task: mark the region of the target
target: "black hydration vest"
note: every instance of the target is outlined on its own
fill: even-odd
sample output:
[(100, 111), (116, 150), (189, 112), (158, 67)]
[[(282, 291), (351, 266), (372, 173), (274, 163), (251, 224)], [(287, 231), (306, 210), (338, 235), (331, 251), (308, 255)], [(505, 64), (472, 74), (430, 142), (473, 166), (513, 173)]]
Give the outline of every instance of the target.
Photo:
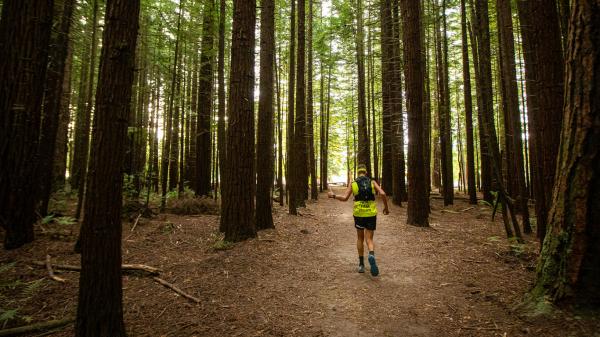
[(358, 187), (358, 193), (354, 197), (354, 201), (375, 201), (375, 196), (373, 192), (371, 179), (366, 176), (359, 176), (355, 181)]

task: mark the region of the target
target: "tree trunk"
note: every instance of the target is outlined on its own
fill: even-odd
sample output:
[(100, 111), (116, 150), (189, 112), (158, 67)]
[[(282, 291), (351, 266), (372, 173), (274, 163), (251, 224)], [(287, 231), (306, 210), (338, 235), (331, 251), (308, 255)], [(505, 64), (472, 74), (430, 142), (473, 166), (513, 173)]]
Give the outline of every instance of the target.
[(574, 303), (598, 305), (600, 300), (600, 228), (598, 220), (600, 213), (600, 105), (597, 98), (600, 97), (600, 34), (600, 2), (596, 0), (574, 0), (569, 28), (568, 46), (566, 56), (566, 98), (562, 133), (558, 157), (556, 181), (554, 185), (551, 207), (548, 217), (548, 230), (544, 241), (538, 268), (537, 279), (531, 294), (535, 302), (548, 300), (557, 304)]
[(196, 162), (195, 191), (197, 196), (209, 196), (211, 189), (211, 122), (213, 83), (214, 26), (213, 19), (215, 8), (215, 4), (214, 0), (205, 1), (203, 16), (203, 34), (200, 58), (200, 65), (198, 91), (198, 113), (197, 128), (194, 132), (196, 139)]
[(273, 150), (274, 128), (273, 121), (274, 113), (273, 109), (274, 105), (274, 82), (275, 32), (274, 13), (275, 5), (273, 0), (261, 0), (260, 49), (260, 91), (258, 116), (257, 161), (256, 217), (256, 225), (257, 229), (261, 229), (274, 228), (272, 213), (272, 199), (271, 194), (274, 176), (274, 163)]
[(393, 111), (392, 92), (394, 65), (392, 61), (394, 56), (393, 45), (393, 25), (391, 11), (391, 0), (380, 0), (381, 43), (382, 95), (382, 176), (381, 183), (383, 188), (391, 192), (393, 187), (392, 168), (392, 115)]
[(256, 236), (256, 228), (254, 220), (255, 171), (254, 164), (255, 149), (253, 140), (255, 136), (254, 125), (254, 57), (256, 13), (256, 1), (252, 0), (234, 1), (233, 25), (231, 53), (231, 66), (229, 86), (229, 106), (227, 140), (227, 151), (224, 192), (222, 198), (220, 226), (224, 231), (226, 241), (235, 242)]
[(315, 156), (313, 116), (314, 116), (313, 83), (313, 0), (309, 0), (308, 28), (307, 45), (308, 50), (307, 52), (308, 60), (307, 65), (308, 69), (307, 80), (307, 124), (306, 126), (307, 130), (308, 152), (308, 159), (309, 167), (308, 165), (310, 180), (310, 196), (312, 200), (318, 200), (318, 194), (316, 168), (316, 156)]
[(393, 36), (392, 40), (393, 56), (392, 60), (393, 66), (393, 81), (391, 95), (392, 93), (392, 104), (393, 108), (392, 115), (392, 135), (393, 139), (392, 154), (392, 183), (393, 187), (391, 191), (393, 195), (392, 202), (397, 205), (401, 205), (402, 201), (407, 201), (405, 176), (406, 174), (405, 164), (404, 137), (404, 120), (402, 108), (403, 100), (402, 85), (403, 63), (400, 44), (401, 38), (401, 27), (398, 0), (392, 0), (392, 7)]
[[(225, 0), (220, 0), (219, 19), (219, 33), (218, 56), (218, 108), (217, 141), (217, 148), (219, 161), (219, 170), (220, 176), (219, 183), (221, 195), (223, 191), (225, 182), (222, 178), (225, 176), (225, 165), (227, 154), (225, 122), (226, 112), (225, 77), (225, 33), (226, 5)], [(223, 227), (219, 229), (223, 232)]]
[(81, 115), (78, 115), (78, 120), (81, 116), (81, 126), (75, 136), (74, 162), (77, 169), (73, 171), (73, 180), (76, 180), (74, 185), (78, 190), (78, 200), (75, 215), (76, 220), (80, 218), (83, 205), (86, 185), (85, 181), (86, 177), (89, 157), (90, 135), (90, 127), (92, 115), (92, 109), (96, 66), (98, 22), (98, 0), (94, 0), (92, 12), (92, 27), (90, 59), (87, 81), (85, 84), (85, 104)]
[(96, 112), (94, 116), (94, 132), (96, 136), (92, 139), (90, 168), (87, 179), (87, 188), (84, 217), (82, 225), (81, 238), (82, 249), (76, 329), (76, 336), (126, 336), (123, 319), (122, 298), (122, 281), (121, 266), (122, 262), (121, 241), (122, 226), (121, 219), (123, 174), (122, 167), (124, 160), (127, 135), (127, 121), (129, 114), (132, 88), (140, 3), (138, 0), (107, 0), (105, 23), (96, 97)]
[(297, 204), (296, 200), (294, 181), (295, 180), (294, 153), (295, 148), (294, 143), (294, 137), (295, 127), (294, 123), (295, 115), (295, 75), (296, 73), (295, 64), (296, 19), (296, 0), (291, 0), (290, 27), (290, 45), (288, 84), (288, 109), (287, 114), (286, 151), (287, 155), (286, 166), (286, 192), (288, 196), (288, 202), (289, 214), (296, 215), (297, 213)]
[(472, 108), (471, 84), (470, 71), (470, 63), (469, 61), (466, 16), (466, 5), (465, 0), (461, 0), (461, 26), (462, 48), (463, 70), (463, 78), (464, 86), (463, 91), (464, 95), (466, 132), (466, 144), (467, 160), (466, 165), (467, 187), (470, 204), (477, 204), (475, 177), (474, 141), (473, 136)]
[[(489, 108), (488, 103), (485, 102), (484, 97), (491, 96), (491, 94), (484, 94), (484, 85), (481, 68), (480, 51), (480, 30), (481, 30), (472, 0), (470, 0), (472, 29), (469, 30), (472, 49), (476, 83), (477, 95), (477, 116), (479, 132), (479, 150), (481, 166), (480, 169), (481, 173), (480, 177), (483, 200), (491, 204), (494, 198), (491, 193), (492, 187), (492, 176), (491, 159), (484, 133), (482, 131), (482, 127), (483, 123), (482, 114)], [(489, 45), (489, 29), (488, 31), (488, 47)], [(491, 86), (489, 90), (491, 91)]]
[(423, 155), (424, 141), (423, 129), (424, 125), (423, 100), (424, 93), (422, 53), (421, 22), (421, 0), (401, 0), (403, 29), (404, 57), (406, 64), (406, 82), (408, 109), (409, 136), (408, 159), (408, 175), (409, 179), (408, 192), (407, 224), (417, 226), (428, 226), (429, 204), (428, 189), (423, 183), (426, 179)]
[(528, 119), (530, 124), (529, 141), (530, 156), (533, 169), (533, 183), (537, 225), (537, 236), (542, 242), (546, 232), (546, 226), (555, 177), (556, 161), (560, 140), (560, 132), (562, 125), (564, 94), (564, 66), (558, 15), (555, 1), (542, 2), (538, 1), (522, 1), (517, 2), (522, 33), (527, 91), (527, 103)]
[(294, 166), (294, 182), (296, 207), (304, 207), (307, 196), (308, 179), (307, 168), (307, 144), (306, 133), (307, 129), (306, 124), (306, 57), (305, 49), (306, 45), (305, 4), (305, 0), (298, 0), (298, 30), (296, 76), (297, 76), (296, 87), (296, 104), (294, 134), (294, 142), (293, 140), (294, 149), (292, 162)]
[(528, 196), (525, 178), (521, 118), (519, 109), (518, 92), (516, 79), (515, 58), (514, 38), (513, 34), (512, 13), (509, 0), (497, 0), (497, 8), (499, 32), (500, 44), (502, 85), (505, 99), (506, 112), (505, 117), (508, 121), (509, 130), (508, 134), (511, 136), (512, 154), (511, 162), (513, 169), (513, 176), (515, 188), (514, 192), (517, 196), (517, 205), (520, 209), (523, 219), (523, 227), (525, 233), (531, 233), (532, 231), (529, 220), (528, 201)]
[(72, 75), (73, 55), (73, 46), (70, 40), (68, 44), (67, 57), (62, 82), (62, 95), (60, 100), (59, 117), (54, 158), (53, 175), (54, 189), (57, 189), (65, 184), (65, 178), (67, 168), (68, 138), (70, 120), (71, 120), (70, 112), (71, 94)]
[(356, 5), (356, 18), (357, 22), (356, 37), (356, 53), (358, 76), (358, 162), (365, 165), (367, 170), (367, 175), (372, 175), (370, 156), (370, 144), (367, 130), (366, 97), (365, 61), (364, 33), (363, 14), (363, 9), (362, 0), (357, 0)]
[(58, 128), (64, 76), (68, 48), (69, 34), (74, 4), (74, 0), (65, 0), (57, 23), (59, 27), (58, 30), (51, 39), (50, 45), (48, 69), (46, 75), (45, 93), (44, 97), (42, 122), (38, 153), (38, 171), (37, 175), (39, 180), (39, 205), (38, 210), (41, 216), (45, 216), (48, 211), (48, 204), (52, 190), (53, 176), (53, 172), (51, 168), (54, 166), (54, 159), (56, 140)]
[(0, 174), (0, 224), (6, 231), (4, 245), (5, 249), (14, 249), (34, 240), (33, 224), (36, 220), (37, 170), (37, 162), (36, 157), (38, 148), (41, 108), (48, 55), (48, 49), (52, 19), (53, 2), (49, 0), (43, 1), (34, 1), (6, 0), (3, 5), (0, 23), (0, 94)]

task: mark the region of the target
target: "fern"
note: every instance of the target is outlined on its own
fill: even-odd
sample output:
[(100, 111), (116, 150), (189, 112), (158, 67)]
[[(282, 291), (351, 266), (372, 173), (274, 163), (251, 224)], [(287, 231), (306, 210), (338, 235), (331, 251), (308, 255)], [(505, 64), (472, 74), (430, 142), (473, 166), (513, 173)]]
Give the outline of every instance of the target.
[(67, 216), (63, 216), (65, 217), (59, 217), (55, 219), (55, 222), (60, 225), (63, 226), (70, 226), (76, 223), (77, 221), (75, 218)]
[(17, 316), (18, 309), (13, 309), (5, 310), (5, 311), (0, 309), (0, 323), (4, 324), (5, 323), (16, 318)]
[(0, 265), (0, 274), (3, 274), (14, 268), (15, 264), (15, 262), (12, 262), (4, 265)]
[(51, 215), (48, 215), (43, 218), (42, 217), (41, 224), (43, 225), (48, 224), (54, 220), (54, 214), (49, 214)]
[(27, 283), (25, 287), (22, 291), (22, 295), (26, 297), (30, 297), (41, 287), (44, 282), (44, 281), (43, 277), (42, 279), (32, 281)]

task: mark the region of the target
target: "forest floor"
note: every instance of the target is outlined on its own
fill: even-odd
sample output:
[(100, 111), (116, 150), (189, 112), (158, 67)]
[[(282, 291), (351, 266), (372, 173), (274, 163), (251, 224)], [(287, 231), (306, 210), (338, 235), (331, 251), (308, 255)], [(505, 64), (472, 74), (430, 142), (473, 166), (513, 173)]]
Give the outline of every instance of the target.
[[(444, 208), (440, 199), (432, 198), (431, 228), (418, 228), (406, 225), (406, 208), (391, 206), (391, 215), (379, 215), (375, 240), (380, 276), (357, 273), (356, 236), (352, 218), (352, 204), (334, 201), (321, 194), (318, 202), (309, 202), (301, 216), (289, 216), (284, 208), (274, 205), (275, 229), (260, 231), (259, 238), (232, 245), (224, 244), (218, 232), (218, 217), (210, 215), (186, 216), (163, 214), (151, 220), (141, 219), (133, 232), (131, 223), (123, 222), (123, 262), (144, 264), (160, 268), (162, 278), (201, 300), (194, 303), (143, 275), (127, 274), (123, 277), (125, 325), (129, 336), (494, 336), (600, 336), (600, 318), (597, 313), (585, 314), (557, 310), (553, 314), (534, 318), (516, 315), (513, 309), (521, 300), (534, 279), (538, 247), (534, 237), (527, 237), (527, 243), (519, 246), (506, 240), (500, 220), (490, 221), (491, 209), (483, 205), (469, 205), (464, 199), (457, 199), (454, 206)], [(71, 233), (57, 233), (50, 224), (36, 229), (36, 242), (17, 250), (0, 252), (0, 309), (13, 314), (6, 327), (73, 316), (76, 312), (79, 273), (75, 272), (56, 273), (67, 281), (61, 283), (49, 279), (46, 269), (32, 264), (50, 255), (55, 263), (79, 265), (79, 256), (71, 252), (76, 237)], [(39, 333), (31, 335), (73, 336), (73, 324), (46, 334)]]

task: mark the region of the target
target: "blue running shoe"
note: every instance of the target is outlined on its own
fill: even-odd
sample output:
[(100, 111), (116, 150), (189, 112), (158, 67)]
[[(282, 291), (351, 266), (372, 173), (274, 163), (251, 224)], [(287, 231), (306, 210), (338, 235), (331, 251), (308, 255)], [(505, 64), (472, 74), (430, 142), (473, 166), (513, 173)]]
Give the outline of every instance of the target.
[(369, 254), (368, 259), (371, 269), (370, 267), (370, 271), (372, 276), (376, 276), (379, 274), (379, 270), (377, 265), (376, 263), (375, 256), (370, 254)]

